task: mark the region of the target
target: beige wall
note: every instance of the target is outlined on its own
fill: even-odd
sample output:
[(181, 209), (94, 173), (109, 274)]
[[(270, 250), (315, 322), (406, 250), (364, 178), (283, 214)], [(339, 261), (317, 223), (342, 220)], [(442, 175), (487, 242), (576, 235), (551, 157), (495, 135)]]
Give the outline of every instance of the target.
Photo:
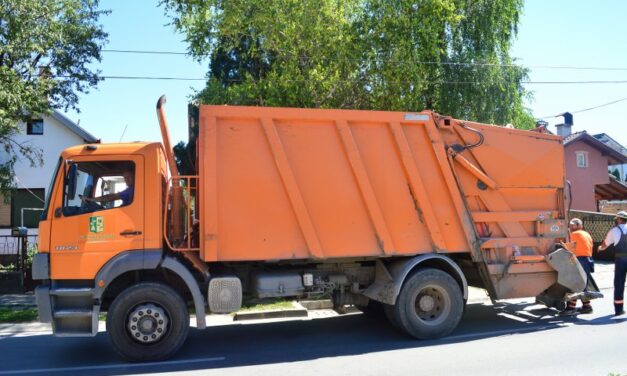
[(601, 212), (606, 213), (614, 214), (618, 212), (619, 211), (627, 211), (627, 201), (623, 200), (624, 201), (602, 201), (601, 204)]
[(11, 222), (11, 205), (10, 201), (6, 203), (5, 204), (4, 198), (0, 196), (0, 227), (6, 227), (10, 226)]

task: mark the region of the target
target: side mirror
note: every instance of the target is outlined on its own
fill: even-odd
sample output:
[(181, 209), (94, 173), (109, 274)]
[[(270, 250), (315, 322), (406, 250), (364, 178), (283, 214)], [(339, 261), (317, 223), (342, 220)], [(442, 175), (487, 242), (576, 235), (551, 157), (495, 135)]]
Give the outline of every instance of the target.
[(77, 168), (76, 164), (71, 164), (68, 170), (67, 171), (65, 182), (67, 187), (66, 197), (70, 198), (74, 198), (76, 193), (76, 184), (77, 184), (76, 180)]

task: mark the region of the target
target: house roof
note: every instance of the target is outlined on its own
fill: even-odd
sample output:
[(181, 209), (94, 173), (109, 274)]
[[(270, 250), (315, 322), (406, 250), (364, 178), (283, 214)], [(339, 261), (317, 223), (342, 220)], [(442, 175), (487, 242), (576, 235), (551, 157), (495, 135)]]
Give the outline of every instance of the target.
[(627, 156), (627, 148), (626, 148), (617, 141), (605, 133), (601, 133), (593, 136), (593, 137), (614, 149), (623, 154)]
[(58, 111), (54, 110), (51, 114), (51, 116), (62, 124), (71, 131), (76, 134), (80, 137), (87, 143), (95, 143), (100, 141), (98, 139), (74, 122)]
[(595, 185), (595, 195), (598, 200), (623, 200), (627, 199), (627, 186), (623, 183), (616, 179), (616, 177), (610, 174), (609, 176), (610, 178), (608, 184), (601, 184)]
[(627, 156), (618, 151), (602, 142), (596, 138), (592, 136), (585, 131), (579, 131), (571, 134), (565, 137), (563, 141), (564, 146), (575, 143), (580, 141), (585, 143), (601, 152), (603, 156), (607, 157), (610, 165), (615, 164), (620, 164), (627, 163)]

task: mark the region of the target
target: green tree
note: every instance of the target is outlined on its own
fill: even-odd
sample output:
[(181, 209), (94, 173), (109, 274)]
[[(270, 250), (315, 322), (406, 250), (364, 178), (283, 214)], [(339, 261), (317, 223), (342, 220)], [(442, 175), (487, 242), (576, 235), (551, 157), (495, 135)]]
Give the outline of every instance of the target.
[(100, 51), (107, 37), (97, 19), (108, 12), (98, 9), (98, 0), (0, 0), (0, 144), (9, 156), (0, 166), (0, 193), (6, 194), (13, 187), (14, 165), (18, 158), (25, 158), (33, 165), (41, 164), (41, 152), (32, 145), (16, 142), (14, 136), (19, 132), (18, 123), (28, 121), (35, 114), (44, 114), (59, 108), (77, 108), (78, 94), (86, 92), (99, 81), (98, 72), (89, 67), (90, 63), (101, 59)]
[(195, 175), (195, 170), (194, 163), (190, 151), (185, 142), (181, 141), (173, 147), (173, 151), (178, 170), (180, 175)]
[(617, 168), (613, 168), (610, 172), (610, 174), (614, 176), (616, 179), (616, 180), (620, 182), (621, 180), (620, 173), (618, 169)]
[(460, 118), (499, 124), (511, 123), (523, 128), (533, 127), (533, 119), (522, 103), (527, 94), (523, 86), (528, 71), (514, 64), (509, 52), (522, 8), (522, 0), (377, 0), (313, 1), (279, 0), (270, 1), (252, 0), (206, 1), (163, 0), (167, 13), (171, 15), (176, 28), (185, 35), (191, 55), (199, 59), (211, 57), (211, 64), (206, 88), (197, 95), (201, 103), (368, 109), (414, 111), (427, 108)]

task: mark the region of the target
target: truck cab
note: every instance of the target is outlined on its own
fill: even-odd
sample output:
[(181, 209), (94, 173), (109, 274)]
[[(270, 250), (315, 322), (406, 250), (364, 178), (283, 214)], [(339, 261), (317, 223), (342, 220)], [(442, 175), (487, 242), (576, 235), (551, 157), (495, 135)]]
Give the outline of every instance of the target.
[[(127, 251), (162, 248), (162, 215), (166, 177), (165, 162), (161, 145), (157, 143), (132, 143), (128, 144), (93, 144), (69, 148), (62, 153), (39, 227), (39, 252), (49, 256), (50, 278), (54, 280), (92, 280), (105, 263), (119, 253)], [(132, 195), (125, 201), (114, 196), (125, 190), (132, 190)], [(131, 177), (132, 185), (124, 181), (124, 175)], [(97, 201), (104, 197), (112, 200)]]
[[(107, 311), (117, 296), (139, 282), (168, 280), (166, 288), (180, 292), (167, 291), (178, 298), (176, 306), (187, 317), (187, 305), (180, 296), (198, 303), (197, 309), (204, 314), (204, 308), (197, 284), (187, 268), (174, 259), (165, 257), (163, 216), (167, 181), (167, 170), (163, 147), (158, 143), (127, 143), (123, 144), (92, 144), (68, 148), (61, 155), (48, 195), (39, 228), (39, 253), (35, 255), (33, 263), (33, 278), (43, 281), (35, 290), (41, 322), (50, 322), (56, 336), (93, 336), (97, 334), (100, 311)], [(153, 341), (171, 350), (171, 343), (157, 332), (177, 328), (174, 323), (159, 324), (159, 320), (143, 320), (144, 326), (154, 323), (154, 327), (143, 330), (152, 331), (155, 338), (146, 337), (149, 344)], [(184, 327), (178, 329), (176, 340), (186, 336), (187, 321), (179, 317), (177, 322)], [(121, 320), (132, 320), (124, 309), (124, 318), (115, 318), (116, 325)], [(135, 315), (145, 306), (133, 303)], [(153, 346), (145, 350), (159, 357)], [(162, 310), (162, 317), (169, 315)]]

